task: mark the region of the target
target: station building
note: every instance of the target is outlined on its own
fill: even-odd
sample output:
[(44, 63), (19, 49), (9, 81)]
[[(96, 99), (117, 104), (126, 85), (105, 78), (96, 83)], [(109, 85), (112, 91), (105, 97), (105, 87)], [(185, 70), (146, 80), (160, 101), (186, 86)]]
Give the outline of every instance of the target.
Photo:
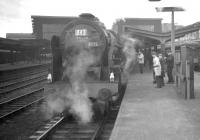
[[(124, 34), (128, 34), (131, 37), (137, 38), (142, 41), (144, 51), (147, 51), (144, 49), (150, 50), (149, 48), (156, 50), (162, 48), (170, 48), (170, 40), (171, 35), (170, 28), (171, 24), (162, 24), (162, 19), (160, 18), (126, 18), (122, 19), (118, 19), (113, 25), (112, 30), (118, 34), (120, 35)], [(33, 15), (32, 17), (31, 15), (32, 23), (33, 33), (29, 34), (21, 33), (8, 33), (6, 38), (19, 40), (44, 39), (50, 41), (53, 35), (60, 36), (62, 32), (66, 25), (67, 24), (73, 20), (78, 18), (79, 17), (59, 16), (45, 16)], [(175, 36), (175, 43), (176, 45), (180, 45), (182, 43), (190, 42), (194, 42), (198, 45), (199, 45), (200, 35), (200, 24), (199, 22), (183, 27), (180, 26), (176, 27)]]
[(60, 36), (61, 34), (61, 33), (66, 25), (67, 24), (71, 21), (79, 17), (72, 17), (56, 16), (31, 16), (32, 22), (33, 33), (37, 39), (44, 39), (51, 40), (51, 39), (53, 35)]
[[(74, 17), (56, 16), (31, 16), (32, 22), (33, 33), (37, 39), (46, 39), (51, 40), (51, 38), (53, 35), (60, 36), (61, 33), (66, 25), (67, 24), (71, 21), (78, 18), (79, 17)], [(113, 25), (113, 29), (116, 33), (121, 34), (125, 33), (124, 28), (125, 26), (129, 26), (144, 30), (150, 31), (153, 32), (158, 32), (158, 33), (162, 32), (162, 29), (161, 18), (126, 18), (123, 20), (117, 20)]]
[(124, 27), (127, 26), (129, 26), (140, 29), (154, 32), (162, 32), (162, 27), (161, 20), (163, 19), (159, 18), (127, 18), (123, 19), (120, 19), (116, 21), (113, 25), (113, 29), (116, 33), (121, 34), (125, 33)]
[[(162, 33), (162, 19), (160, 18), (126, 18), (122, 19), (119, 19), (114, 23), (112, 27), (113, 31), (117, 33), (117, 34), (121, 36), (122, 35), (127, 35), (130, 37), (136, 38), (140, 40), (142, 43), (142, 48), (145, 54), (147, 49), (149, 51), (147, 52), (150, 56), (150, 50), (145, 48), (149, 48), (156, 49), (157, 45), (161, 43), (158, 40), (152, 39), (140, 33), (140, 31), (144, 31), (154, 33)], [(135, 29), (139, 31), (139, 33), (137, 32), (136, 34), (135, 32), (131, 30), (132, 31), (127, 30), (127, 28)]]
[[(116, 21), (113, 25), (113, 31), (120, 35), (126, 34), (131, 37), (139, 39), (143, 44), (142, 48), (147, 59), (145, 60), (151, 60), (147, 58), (150, 57), (152, 48), (156, 51), (160, 48), (161, 52), (167, 48), (170, 49), (171, 44), (170, 43), (171, 37), (170, 24), (162, 25), (162, 18), (127, 18), (121, 19)], [(184, 77), (188, 77), (188, 68), (192, 74), (193, 66), (194, 62), (196, 69), (200, 70), (200, 26), (200, 22), (199, 22), (183, 27), (175, 28), (175, 47), (176, 45), (175, 57), (176, 67), (177, 69), (175, 73), (178, 80), (175, 82), (180, 86), (185, 84)], [(32, 35), (20, 35), (22, 36), (31, 38), (32, 37), (38, 40), (43, 39), (48, 40), (48, 44), (54, 35), (60, 36), (63, 30), (68, 23), (73, 20), (79, 17), (69, 17), (47, 16), (31, 16), (33, 32)], [(30, 39), (21, 40), (21, 38), (15, 34), (8, 34), (6, 38), (18, 39), (21, 41), (6, 40), (2, 39), (0, 46), (4, 46), (0, 48), (1, 49), (8, 49), (8, 44), (11, 50), (8, 50), (12, 53), (11, 58), (13, 58), (13, 54), (17, 54), (14, 52), (20, 52), (24, 53), (25, 49), (29, 50), (35, 46), (40, 46), (37, 44), (33, 44), (36, 42), (31, 42)], [(46, 54), (50, 51), (49, 47), (43, 51), (44, 45), (41, 45), (41, 47), (35, 49), (35, 54)], [(41, 56), (33, 55), (31, 59), (39, 58)], [(190, 81), (185, 83), (192, 83), (191, 85), (187, 84), (188, 86), (193, 87), (192, 84), (194, 85), (194, 82)], [(17, 45), (22, 46), (22, 50), (16, 50), (20, 48), (18, 47), (16, 48)], [(22, 55), (24, 58), (29, 56)], [(29, 51), (31, 55), (33, 51)], [(195, 95), (191, 95), (192, 99)], [(9, 59), (12, 61), (15, 59)], [(183, 93), (187, 93), (184, 91), (183, 89)], [(45, 45), (46, 46), (51, 46), (50, 45)], [(40, 43), (44, 43), (43, 41)], [(28, 45), (30, 46), (28, 49)]]
[[(160, 45), (165, 45), (165, 47), (169, 47), (170, 43), (171, 35), (171, 24), (169, 23), (163, 23), (162, 25), (162, 19), (160, 18), (126, 18), (124, 19), (120, 19), (115, 22), (112, 27), (115, 32), (120, 35), (124, 35), (122, 34), (128, 35), (131, 37), (137, 38), (142, 41), (143, 41), (146, 46), (153, 46), (160, 47)], [(198, 42), (200, 34), (200, 23), (198, 22), (187, 26), (175, 25), (175, 44), (178, 45), (181, 43), (185, 43), (189, 41), (196, 42)]]

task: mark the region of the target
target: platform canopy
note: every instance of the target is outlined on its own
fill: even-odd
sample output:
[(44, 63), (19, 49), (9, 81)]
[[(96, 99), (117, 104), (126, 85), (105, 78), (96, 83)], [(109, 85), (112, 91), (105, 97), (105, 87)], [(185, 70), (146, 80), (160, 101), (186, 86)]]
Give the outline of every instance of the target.
[[(150, 42), (153, 42), (153, 44), (159, 44), (163, 42), (166, 42), (171, 40), (171, 32), (163, 32), (159, 33), (145, 30), (136, 28), (126, 25), (125, 27), (124, 25), (124, 31), (127, 33), (132, 35), (133, 36), (137, 36), (147, 40)], [(200, 22), (196, 22), (196, 23), (183, 27), (179, 29), (176, 29), (175, 32), (175, 38), (179, 38), (184, 36), (189, 33), (195, 32), (200, 30)]]

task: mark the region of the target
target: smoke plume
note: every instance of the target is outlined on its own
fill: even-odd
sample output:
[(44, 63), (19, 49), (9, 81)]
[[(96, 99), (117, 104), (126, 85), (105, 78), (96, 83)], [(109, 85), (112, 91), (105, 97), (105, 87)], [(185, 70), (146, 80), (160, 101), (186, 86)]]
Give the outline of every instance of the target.
[(79, 54), (76, 56), (74, 58), (71, 66), (66, 68), (63, 75), (65, 78), (65, 76), (69, 77), (71, 85), (71, 92), (68, 93), (68, 97), (71, 101), (70, 111), (73, 115), (74, 113), (78, 119), (79, 120), (84, 123), (86, 123), (90, 121), (92, 117), (92, 109), (90, 100), (88, 98), (88, 89), (85, 83), (84, 82), (86, 76), (87, 70), (88, 67), (94, 63), (95, 63), (95, 58), (93, 54), (88, 50), (82, 49)]
[(48, 100), (48, 106), (50, 114), (60, 113), (64, 111), (65, 110), (67, 110), (74, 115), (77, 120), (81, 123), (86, 123), (90, 121), (92, 117), (93, 114), (92, 109), (92, 104), (89, 99), (88, 96), (89, 91), (87, 86), (84, 82), (87, 74), (87, 70), (89, 66), (97, 62), (98, 60), (97, 58), (90, 49), (83, 47), (78, 47), (77, 46), (78, 50), (76, 50), (74, 54), (70, 54), (70, 58), (68, 59), (64, 59), (63, 65), (64, 67), (63, 75), (63, 79), (67, 77), (70, 82), (70, 86), (69, 84), (63, 87), (65, 88), (61, 89), (58, 89), (56, 93), (57, 93), (56, 96), (52, 97)]
[(136, 62), (136, 45), (140, 44), (139, 43), (139, 40), (132, 38), (131, 38), (127, 36), (122, 36), (123, 42), (123, 53), (125, 54), (126, 60), (124, 66), (124, 71), (128, 73), (131, 73), (129, 72), (133, 69)]

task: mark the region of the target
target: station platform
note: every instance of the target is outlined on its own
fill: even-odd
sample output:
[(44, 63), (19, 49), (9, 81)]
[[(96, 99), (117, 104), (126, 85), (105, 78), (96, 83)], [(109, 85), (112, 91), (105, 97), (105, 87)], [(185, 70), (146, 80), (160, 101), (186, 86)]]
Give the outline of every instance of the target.
[[(175, 84), (165, 84), (165, 86), (161, 88), (155, 88), (155, 84), (152, 83), (152, 72), (140, 74), (135, 74), (130, 77), (129, 81), (115, 124), (111, 135), (110, 140), (199, 140), (200, 138), (200, 84), (195, 84), (196, 99), (189, 100), (185, 100), (176, 90)], [(200, 75), (195, 72), (195, 83), (200, 81)]]
[(40, 65), (47, 64), (51, 63), (46, 61), (44, 62), (36, 62), (32, 63), (34, 62), (28, 63), (20, 62), (13, 64), (8, 63), (6, 64), (0, 64), (0, 71), (5, 71), (19, 69), (29, 67)]

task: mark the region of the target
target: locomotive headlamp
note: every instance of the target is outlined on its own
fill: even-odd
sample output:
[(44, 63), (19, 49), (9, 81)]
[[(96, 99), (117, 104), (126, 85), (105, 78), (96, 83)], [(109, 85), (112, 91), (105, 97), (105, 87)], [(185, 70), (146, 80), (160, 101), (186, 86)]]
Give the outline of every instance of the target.
[(47, 77), (47, 81), (48, 83), (52, 83), (52, 77), (51, 73), (48, 73)]

